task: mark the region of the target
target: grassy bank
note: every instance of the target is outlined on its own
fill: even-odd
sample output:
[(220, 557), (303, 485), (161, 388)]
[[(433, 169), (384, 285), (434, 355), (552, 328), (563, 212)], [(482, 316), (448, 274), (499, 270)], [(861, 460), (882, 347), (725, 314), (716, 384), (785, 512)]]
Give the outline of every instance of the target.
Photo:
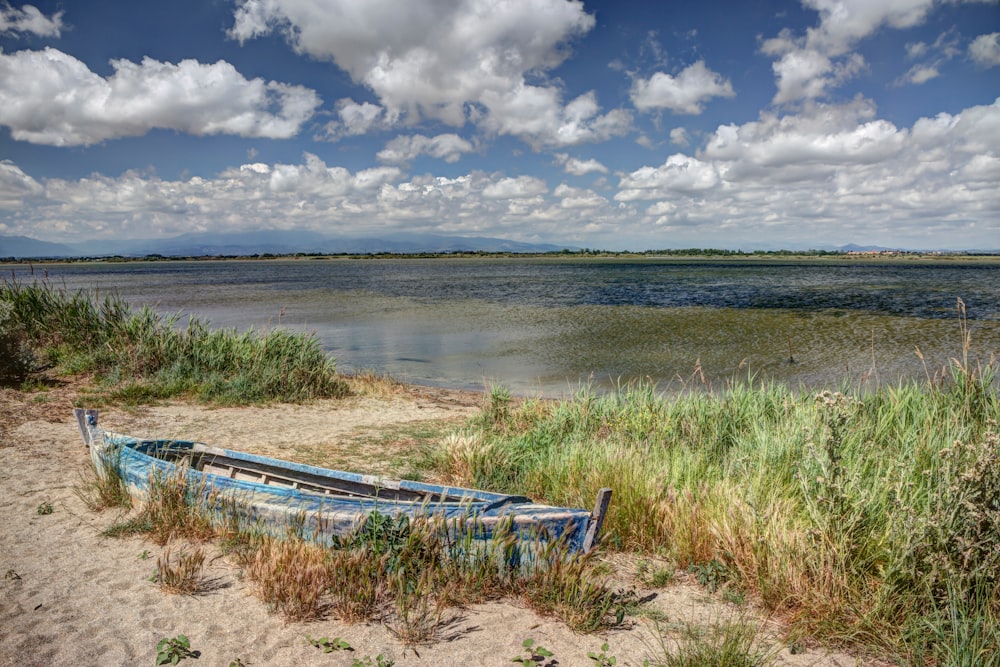
[(133, 403), (177, 396), (191, 396), (218, 404), (246, 404), (276, 400), (293, 402), (315, 398), (343, 396), (348, 387), (337, 374), (334, 360), (325, 353), (314, 336), (277, 329), (261, 331), (210, 328), (208, 323), (191, 315), (182, 322), (181, 314), (165, 317), (148, 306), (136, 310), (115, 293), (102, 295), (86, 290), (71, 292), (43, 282), (4, 281), (0, 286), (0, 347), (8, 360), (0, 369), (0, 381), (21, 382), (35, 369), (52, 367), (61, 374), (93, 374), (109, 400)]
[(697, 574), (711, 589), (722, 585), (758, 597), (768, 609), (791, 620), (794, 632), (868, 646), (911, 663), (962, 665), (999, 664), (995, 649), (1000, 643), (1000, 436), (997, 425), (1000, 403), (993, 381), (995, 368), (970, 369), (957, 360), (948, 383), (888, 386), (862, 397), (830, 392), (808, 394), (777, 386), (737, 386), (723, 394), (690, 394), (668, 400), (641, 383), (600, 397), (585, 390), (571, 400), (512, 402), (505, 390), (495, 388), (479, 420), (464, 436), (451, 439), (441, 465), (457, 483), (530, 495), (557, 504), (585, 507), (601, 486), (613, 487), (615, 494), (605, 526), (606, 542), (620, 549), (656, 553)]

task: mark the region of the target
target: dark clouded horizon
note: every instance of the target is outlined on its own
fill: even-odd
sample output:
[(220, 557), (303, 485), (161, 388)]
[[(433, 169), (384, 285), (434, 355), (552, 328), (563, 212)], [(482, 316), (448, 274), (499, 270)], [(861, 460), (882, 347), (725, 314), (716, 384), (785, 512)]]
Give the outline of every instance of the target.
[(0, 1), (0, 235), (22, 235), (50, 241), (168, 237), (190, 232), (295, 229), (364, 236), (411, 232), (494, 237), (612, 249), (763, 246), (801, 248), (857, 243), (926, 248), (1000, 248), (1000, 4), (995, 0), (804, 0), (797, 2), (646, 3), (635, 0), (584, 2), (561, 0), (179, 0), (173, 3), (136, 3), (123, 0), (21, 3)]

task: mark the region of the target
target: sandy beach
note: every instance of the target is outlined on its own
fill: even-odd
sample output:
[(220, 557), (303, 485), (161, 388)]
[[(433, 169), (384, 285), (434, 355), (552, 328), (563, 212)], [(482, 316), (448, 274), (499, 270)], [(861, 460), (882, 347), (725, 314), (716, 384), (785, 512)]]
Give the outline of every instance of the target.
[[(5, 389), (0, 397), (0, 573), (0, 666), (97, 665), (153, 665), (159, 639), (185, 634), (199, 657), (181, 662), (186, 665), (226, 666), (239, 659), (243, 665), (375, 665), (379, 655), (399, 666), (465, 665), (508, 666), (529, 637), (554, 653), (552, 665), (595, 665), (588, 652), (599, 652), (605, 641), (620, 666), (639, 666), (659, 650), (653, 621), (643, 615), (630, 619), (630, 628), (594, 635), (577, 635), (556, 619), (542, 618), (516, 600), (456, 608), (434, 642), (407, 648), (384, 623), (347, 625), (332, 617), (309, 623), (287, 623), (268, 610), (241, 578), (239, 569), (210, 545), (205, 567), (210, 590), (194, 595), (170, 595), (149, 580), (163, 548), (140, 538), (103, 538), (99, 532), (115, 520), (114, 512), (92, 513), (74, 493), (88, 458), (71, 414), (78, 389), (70, 385), (29, 394)], [(328, 465), (368, 472), (391, 473), (393, 457), (416, 445), (406, 434), (429, 425), (440, 431), (475, 414), (481, 399), (476, 393), (409, 387), (387, 395), (258, 408), (209, 408), (180, 401), (132, 410), (104, 408), (100, 422), (107, 428), (144, 436), (190, 438), (221, 446)], [(739, 614), (753, 613), (749, 604), (738, 607), (709, 594), (681, 573), (666, 588), (644, 589), (635, 577), (634, 558), (606, 555), (617, 578), (643, 595), (656, 595), (649, 603), (663, 628), (704, 627)], [(876, 663), (819, 647), (798, 648), (794, 655), (780, 640), (781, 626), (774, 619), (760, 619), (773, 638), (777, 664), (849, 667)], [(307, 637), (345, 640), (352, 648), (326, 653), (311, 644)], [(51, 504), (51, 514), (38, 513), (44, 504)]]

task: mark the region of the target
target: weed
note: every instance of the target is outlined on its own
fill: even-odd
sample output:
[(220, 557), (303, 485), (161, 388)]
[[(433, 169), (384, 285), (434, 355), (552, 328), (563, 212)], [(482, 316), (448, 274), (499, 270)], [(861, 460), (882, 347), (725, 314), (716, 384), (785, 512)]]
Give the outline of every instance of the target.
[(394, 660), (387, 658), (380, 653), (374, 659), (370, 656), (365, 656), (362, 658), (356, 658), (351, 662), (351, 667), (391, 667), (395, 664)]
[(257, 594), (272, 608), (289, 620), (309, 620), (320, 617), (323, 607), (322, 596), (329, 587), (329, 568), (324, 550), (312, 544), (299, 540), (280, 540), (265, 536), (245, 567), (245, 576), (254, 583)]
[(86, 473), (81, 474), (78, 484), (74, 488), (75, 495), (92, 511), (101, 511), (112, 508), (125, 509), (131, 507), (131, 498), (121, 465), (121, 447), (112, 446), (103, 451), (98, 464), (91, 459)]
[(137, 555), (137, 558), (141, 560), (148, 560), (151, 556), (151, 552), (148, 550), (143, 550), (142, 552)]
[(45, 501), (38, 505), (36, 509), (36, 514), (41, 515), (51, 515), (54, 511), (54, 507), (52, 503), (48, 501)]
[(609, 644), (606, 642), (601, 645), (600, 652), (592, 651), (587, 653), (587, 657), (593, 662), (595, 667), (615, 667), (617, 664), (617, 659), (612, 655), (608, 655), (608, 651), (610, 650)]
[(716, 625), (705, 631), (689, 624), (681, 629), (680, 637), (668, 638), (660, 625), (656, 628), (659, 641), (658, 654), (646, 663), (653, 667), (762, 667), (773, 663), (773, 657), (759, 645), (758, 637), (761, 628), (754, 622), (745, 618)]
[(350, 651), (355, 650), (347, 641), (337, 637), (332, 640), (326, 637), (315, 639), (307, 635), (307, 640), (313, 647), (321, 649), (324, 653), (328, 653), (345, 650)]
[(155, 665), (174, 665), (178, 664), (180, 660), (187, 658), (193, 658), (197, 659), (200, 655), (200, 651), (195, 650), (191, 650), (191, 645), (187, 636), (180, 634), (173, 638), (164, 638), (159, 641), (156, 648), (157, 652), (157, 656)]
[(520, 654), (511, 658), (511, 662), (520, 664), (524, 667), (539, 667), (555, 665), (558, 662), (553, 658), (554, 654), (553, 652), (540, 645), (536, 645), (535, 640), (531, 638), (527, 638), (522, 643), (522, 647), (526, 652), (524, 655)]
[(698, 564), (692, 564), (688, 569), (689, 573), (694, 574), (699, 584), (705, 587), (712, 593), (716, 592), (722, 584), (726, 582), (728, 578), (728, 571), (724, 563), (716, 559), (704, 563)]
[(199, 592), (203, 586), (203, 581), (204, 552), (199, 548), (174, 554), (173, 555), (168, 547), (157, 560), (156, 581), (165, 592), (180, 594), (193, 594)]
[(149, 527), (150, 538), (157, 544), (162, 545), (175, 538), (197, 541), (209, 539), (217, 534), (206, 506), (210, 503), (203, 500), (207, 495), (204, 488), (191, 483), (188, 478), (186, 466), (179, 466), (175, 472), (169, 473), (156, 469), (151, 473), (147, 498), (140, 514), (140, 521)]

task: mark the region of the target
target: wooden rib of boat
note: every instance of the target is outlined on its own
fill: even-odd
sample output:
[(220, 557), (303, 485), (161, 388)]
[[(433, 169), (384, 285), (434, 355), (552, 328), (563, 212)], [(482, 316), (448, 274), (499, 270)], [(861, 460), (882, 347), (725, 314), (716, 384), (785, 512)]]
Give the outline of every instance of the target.
[(372, 513), (395, 517), (434, 516), (455, 524), (474, 525), (477, 539), (489, 539), (497, 528), (507, 522), (515, 535), (533, 539), (563, 539), (569, 552), (588, 552), (596, 545), (612, 489), (600, 489), (594, 511), (537, 504), (527, 497), (403, 480), (391, 480), (363, 474), (327, 469), (181, 440), (147, 439), (106, 431), (98, 426), (98, 410), (77, 408), (73, 411), (90, 454), (99, 472), (113, 464), (127, 484), (131, 495), (139, 501), (146, 499), (152, 480), (184, 471), (191, 488), (200, 489), (204, 497), (236, 499), (247, 520), (279, 532), (291, 525), (319, 538), (352, 533)]

